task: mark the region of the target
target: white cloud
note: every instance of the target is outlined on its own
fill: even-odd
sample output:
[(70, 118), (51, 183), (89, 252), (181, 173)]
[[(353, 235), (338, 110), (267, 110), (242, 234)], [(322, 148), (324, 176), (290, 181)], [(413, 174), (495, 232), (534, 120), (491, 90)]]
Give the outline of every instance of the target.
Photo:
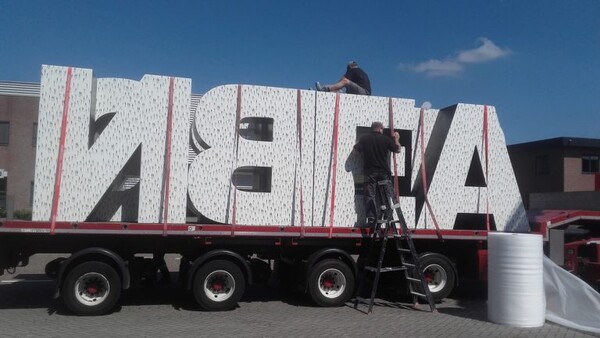
[(450, 60), (446, 60), (442, 61), (433, 59), (432, 60), (426, 61), (413, 66), (404, 67), (414, 72), (419, 73), (423, 73), (428, 76), (453, 76), (458, 74), (462, 72), (465, 66), (456, 61)]
[(401, 64), (400, 69), (424, 74), (431, 77), (436, 76), (455, 76), (463, 72), (465, 68), (465, 64), (489, 62), (509, 55), (513, 52), (507, 48), (503, 49), (494, 44), (494, 42), (486, 38), (480, 38), (476, 41), (482, 45), (473, 49), (459, 51), (456, 55), (447, 57), (443, 60), (433, 59), (419, 63), (415, 65), (409, 65)]
[(481, 63), (490, 61), (510, 55), (511, 53), (510, 48), (503, 49), (497, 46), (490, 40), (486, 38), (481, 38), (477, 41), (483, 43), (478, 47), (474, 49), (460, 51), (458, 54), (457, 61), (464, 63)]

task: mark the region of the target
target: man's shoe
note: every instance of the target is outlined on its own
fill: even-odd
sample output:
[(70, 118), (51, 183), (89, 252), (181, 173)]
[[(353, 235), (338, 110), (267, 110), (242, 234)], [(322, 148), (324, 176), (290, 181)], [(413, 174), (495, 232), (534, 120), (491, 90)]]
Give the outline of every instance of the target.
[(320, 82), (316, 81), (318, 82), (315, 82), (315, 87), (317, 91), (322, 91), (327, 92), (331, 91), (329, 89), (329, 87), (325, 86), (321, 86)]

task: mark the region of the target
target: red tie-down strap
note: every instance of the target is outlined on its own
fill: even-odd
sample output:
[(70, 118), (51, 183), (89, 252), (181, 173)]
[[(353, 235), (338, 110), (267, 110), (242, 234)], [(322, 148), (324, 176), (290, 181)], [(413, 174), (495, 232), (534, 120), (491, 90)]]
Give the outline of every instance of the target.
[(491, 230), (490, 224), (489, 201), (489, 191), (490, 193), (489, 187), (488, 174), (489, 154), (488, 131), (488, 109), (487, 105), (484, 105), (483, 122), (483, 132), (485, 159), (485, 177), (487, 189), (486, 200), (486, 228), (488, 232)]
[[(394, 186), (394, 190), (396, 198), (399, 202), (399, 185), (397, 165), (396, 160), (396, 156), (397, 156), (395, 152), (392, 153), (393, 159), (393, 163), (394, 177), (393, 182)], [(393, 106), (393, 102), (391, 96), (389, 99), (388, 106), (389, 120), (390, 136), (394, 137), (394, 132), (395, 132), (393, 120), (394, 119)]]
[(167, 236), (168, 225), (169, 207), (170, 185), (171, 152), (172, 140), (173, 118), (173, 109), (174, 87), (174, 78), (170, 76), (169, 87), (168, 112), (167, 116), (166, 141), (165, 151), (164, 170), (164, 184), (165, 190), (163, 210), (163, 236)]
[(430, 203), (428, 199), (428, 190), (426, 174), (425, 148), (424, 129), (424, 108), (420, 108), (420, 127), (419, 125), (420, 132), (420, 140), (421, 168), (421, 172), (423, 188), (425, 203), (428, 209), (432, 219), (434, 226), (436, 229), (436, 233), (439, 240), (443, 240), (438, 223)]
[(303, 182), (302, 178), (303, 174), (302, 165), (303, 161), (302, 150), (302, 104), (301, 91), (297, 89), (297, 140), (299, 148), (299, 160), (300, 176), (299, 180), (300, 184), (299, 190), (300, 196), (300, 216), (301, 234), (301, 238), (303, 238), (305, 233), (304, 209), (303, 196)]
[(58, 154), (55, 178), (54, 194), (52, 202), (51, 215), (50, 234), (54, 236), (55, 230), (60, 193), (62, 176), (62, 171), (64, 155), (64, 149), (66, 138), (70, 98), (71, 82), (73, 71), (72, 67), (68, 67), (67, 71), (63, 110), (60, 132)]
[[(241, 116), (242, 92), (242, 86), (238, 84), (237, 89), (236, 117), (235, 140), (235, 157), (234, 168), (237, 168), (238, 161), (239, 147), (240, 124)], [(231, 236), (234, 237), (236, 228), (236, 212), (237, 192), (237, 188), (233, 181), (232, 183), (233, 192), (232, 215), (232, 219), (231, 223), (232, 225), (231, 232)], [(233, 171), (231, 179), (233, 180)]]
[(333, 141), (332, 160), (332, 192), (330, 204), (330, 213), (329, 222), (330, 226), (329, 233), (329, 238), (332, 238), (334, 222), (334, 209), (335, 205), (336, 185), (337, 161), (338, 136), (339, 124), (339, 106), (340, 94), (337, 92), (336, 96), (334, 116), (333, 130), (332, 143)]

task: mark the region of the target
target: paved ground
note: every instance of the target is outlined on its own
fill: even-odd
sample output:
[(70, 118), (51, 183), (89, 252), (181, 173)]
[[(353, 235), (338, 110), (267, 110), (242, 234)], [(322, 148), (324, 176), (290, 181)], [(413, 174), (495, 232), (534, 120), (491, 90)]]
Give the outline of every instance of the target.
[[(224, 337), (238, 336), (251, 337), (366, 337), (370, 336), (401, 337), (589, 337), (585, 334), (549, 323), (540, 328), (524, 329), (498, 325), (486, 321), (485, 286), (474, 284), (464, 285), (449, 299), (438, 305), (439, 313), (420, 312), (392, 302), (396, 300), (379, 299), (373, 314), (368, 315), (349, 306), (337, 308), (317, 308), (304, 298), (288, 294), (276, 288), (258, 287), (250, 288), (236, 310), (225, 312), (203, 312), (197, 308), (189, 295), (176, 287), (144, 288), (124, 293), (120, 307), (110, 315), (95, 317), (79, 317), (68, 314), (60, 304), (52, 299), (53, 282), (45, 279), (41, 272), (48, 257), (36, 256), (29, 267), (17, 271), (15, 275), (0, 276), (0, 337), (117, 337), (121, 336), (140, 337)], [(173, 257), (168, 257), (170, 267), (177, 265)]]

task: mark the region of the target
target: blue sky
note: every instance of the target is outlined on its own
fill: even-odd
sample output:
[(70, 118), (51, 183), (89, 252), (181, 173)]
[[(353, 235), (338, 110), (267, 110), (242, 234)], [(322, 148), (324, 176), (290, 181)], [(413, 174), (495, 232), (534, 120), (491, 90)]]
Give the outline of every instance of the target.
[(117, 77), (138, 79), (145, 74), (171, 75), (192, 78), (194, 93), (202, 93), (221, 84), (240, 83), (305, 89), (313, 86), (316, 80), (326, 83), (335, 82), (342, 75), (349, 60), (357, 60), (371, 78), (374, 95), (416, 99), (417, 105), (429, 100), (435, 109), (461, 102), (495, 105), (509, 144), (562, 136), (600, 138), (600, 0), (591, 0), (391, 1), (282, 1), (216, 1), (16, 1), (0, 0), (0, 80), (40, 82), (40, 65), (47, 64), (93, 68), (97, 77)]

